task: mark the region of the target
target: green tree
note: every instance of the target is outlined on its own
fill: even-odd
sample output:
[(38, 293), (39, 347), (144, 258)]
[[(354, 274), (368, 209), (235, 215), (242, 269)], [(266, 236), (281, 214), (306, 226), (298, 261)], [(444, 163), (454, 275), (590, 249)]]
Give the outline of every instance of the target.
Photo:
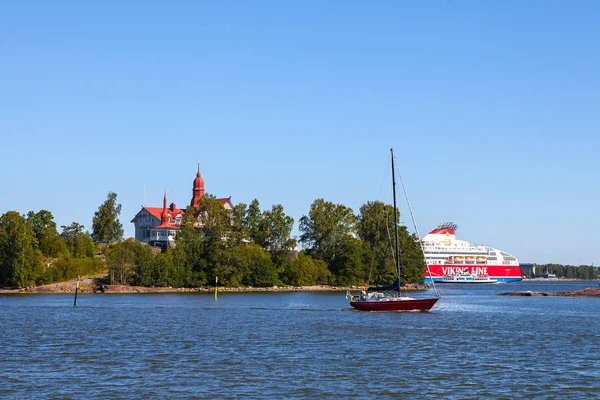
[(219, 199), (212, 195), (206, 195), (199, 200), (195, 215), (197, 225), (202, 228), (202, 229), (206, 237), (214, 237), (225, 240), (227, 235), (232, 229), (232, 216), (228, 210), (223, 205)]
[(368, 277), (369, 273), (368, 268), (372, 253), (367, 244), (359, 239), (349, 235), (342, 237), (338, 245), (339, 249), (339, 254), (332, 262), (330, 269), (333, 275), (333, 283), (345, 286), (364, 284), (368, 281)]
[(204, 258), (213, 266), (219, 252), (228, 246), (233, 242), (231, 235), (233, 230), (232, 219), (230, 213), (217, 198), (211, 195), (206, 195), (199, 200), (198, 205), (197, 223), (203, 237), (204, 247)]
[(157, 266), (157, 270), (165, 286), (178, 287), (184, 287), (189, 280), (189, 276), (186, 270), (182, 266), (175, 263), (173, 253), (169, 248), (167, 252), (159, 254), (155, 256), (155, 263)]
[(410, 234), (405, 226), (400, 226), (398, 233), (399, 237), (400, 259), (400, 268), (402, 276), (402, 283), (424, 283), (424, 277), (425, 259), (417, 236)]
[(301, 251), (296, 259), (291, 260), (286, 263), (282, 275), (282, 279), (285, 283), (296, 286), (302, 286), (328, 283), (331, 275), (326, 263), (322, 260), (314, 259), (311, 256), (307, 255), (305, 251)]
[(107, 194), (107, 199), (98, 209), (94, 214), (92, 228), (92, 238), (96, 243), (101, 242), (113, 242), (122, 240), (123, 236), (123, 228), (118, 218), (121, 211), (121, 204), (117, 204), (117, 194), (111, 191)]
[(132, 279), (134, 285), (150, 287), (185, 287), (187, 279), (185, 270), (181, 266), (177, 266), (174, 262), (173, 252), (169, 249), (164, 253), (160, 253), (152, 256), (145, 250), (134, 252), (133, 268), (134, 272)]
[(0, 286), (14, 286), (23, 287), (33, 284), (35, 280), (42, 272), (41, 267), (40, 253), (38, 249), (37, 239), (32, 226), (25, 218), (15, 211), (8, 211), (0, 217)]
[(243, 203), (238, 203), (234, 208), (232, 214), (232, 234), (231, 232), (232, 245), (239, 245), (246, 242), (250, 241), (250, 232), (247, 219), (247, 205)]
[(290, 237), (293, 227), (294, 219), (284, 213), (283, 205), (273, 205), (271, 209), (263, 212), (259, 225), (260, 229), (263, 233), (263, 242), (261, 246), (270, 253), (276, 264), (281, 265), (285, 260), (289, 259), (296, 245), (296, 241)]
[(140, 283), (146, 286), (151, 286), (155, 278), (153, 268), (153, 254), (151, 248), (146, 244), (140, 242), (132, 237), (126, 240), (112, 244), (108, 247), (105, 254), (106, 262), (109, 272), (109, 276), (114, 276), (116, 282), (120, 284), (128, 284), (135, 283), (137, 274)]
[(395, 244), (394, 233), (394, 211), (393, 206), (377, 201), (375, 202), (368, 202), (360, 207), (360, 212), (357, 225), (357, 230), (359, 238), (369, 245), (371, 252), (371, 258), (368, 262), (368, 270), (366, 282), (370, 284), (380, 285), (381, 284), (389, 284), (397, 279), (397, 271), (395, 266), (394, 251)]
[(41, 210), (37, 213), (30, 211), (27, 215), (27, 220), (31, 225), (38, 241), (39, 248), (43, 255), (50, 257), (57, 257), (61, 254), (66, 254), (67, 250), (66, 244), (58, 232), (56, 223), (54, 222), (52, 213), (46, 210)]
[(278, 276), (276, 268), (269, 255), (259, 246), (255, 244), (247, 244), (221, 249), (216, 255), (212, 283), (217, 276), (224, 285), (237, 286), (270, 287), (278, 283)]
[(70, 255), (76, 258), (93, 257), (97, 252), (96, 246), (89, 233), (83, 231), (86, 227), (74, 221), (70, 226), (61, 226), (62, 230), (61, 235), (65, 242)]
[(104, 263), (102, 259), (98, 258), (64, 258), (59, 258), (44, 270), (43, 274), (36, 280), (36, 284), (41, 285), (59, 281), (63, 281), (77, 278), (78, 275), (84, 276), (96, 274), (104, 270)]
[(348, 236), (354, 234), (357, 218), (353, 213), (352, 209), (340, 204), (335, 204), (327, 202), (322, 199), (317, 199), (312, 203), (308, 216), (303, 216), (300, 220), (301, 241), (311, 254), (325, 261), (331, 270), (334, 260), (341, 255), (340, 243)]
[(249, 231), (249, 236), (253, 243), (263, 246), (266, 239), (265, 237), (265, 233), (261, 224), (262, 218), (262, 214), (258, 200), (254, 199), (249, 206), (246, 214), (245, 223), (246, 226)]
[(207, 284), (210, 270), (209, 272), (208, 264), (205, 258), (205, 254), (204, 235), (201, 229), (195, 227), (196, 220), (193, 214), (194, 209), (188, 207), (180, 230), (175, 238), (176, 247), (173, 251), (173, 262), (176, 267), (182, 269), (185, 273), (186, 279), (184, 283), (185, 286), (199, 287)]
[[(369, 282), (376, 284), (388, 284), (396, 280), (398, 276), (395, 263), (394, 207), (380, 202), (369, 202), (360, 207), (360, 214), (357, 226), (357, 231), (360, 238), (367, 243), (372, 252), (372, 260), (369, 267)], [(405, 226), (398, 226), (399, 257), (402, 283), (422, 283), (425, 263), (418, 239), (409, 233)], [(401, 216), (397, 212), (397, 221)]]

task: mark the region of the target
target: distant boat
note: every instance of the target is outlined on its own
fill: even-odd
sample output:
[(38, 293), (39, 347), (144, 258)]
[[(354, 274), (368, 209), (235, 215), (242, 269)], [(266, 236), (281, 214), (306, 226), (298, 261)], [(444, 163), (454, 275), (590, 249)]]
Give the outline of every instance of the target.
[(394, 153), (391, 148), (392, 172), (392, 176), (394, 208), (395, 244), (395, 265), (398, 276), (396, 283), (389, 289), (397, 289), (390, 291), (385, 290), (366, 293), (364, 289), (360, 295), (353, 295), (347, 294), (350, 300), (350, 305), (356, 309), (362, 311), (428, 311), (435, 305), (439, 298), (439, 296), (431, 298), (415, 298), (401, 295), (400, 290), (400, 269), (399, 256), (398, 233), (397, 208), (396, 201), (396, 187), (394, 167)]
[(453, 283), (466, 284), (489, 283), (498, 283), (498, 280), (492, 279), (487, 275), (480, 275), (465, 273), (458, 273), (460, 274), (442, 276), (441, 278), (435, 278), (435, 283)]

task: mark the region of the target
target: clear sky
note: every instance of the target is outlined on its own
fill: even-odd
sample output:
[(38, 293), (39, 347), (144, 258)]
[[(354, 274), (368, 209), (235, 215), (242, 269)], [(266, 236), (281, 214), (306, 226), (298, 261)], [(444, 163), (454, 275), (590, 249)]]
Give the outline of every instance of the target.
[(600, 1), (182, 1), (1, 1), (0, 5), (0, 212), (50, 210), (59, 226), (76, 221), (91, 229), (92, 216), (111, 190), (118, 194), (126, 236), (134, 235), (131, 221), (144, 202), (144, 184), (148, 206), (161, 206), (163, 193), (180, 207), (188, 204), (199, 159), (207, 193), (246, 203), (257, 197), (263, 209), (279, 203), (297, 222), (317, 197), (355, 209), (371, 199), (390, 202), (388, 149), (394, 147), (422, 235), (444, 220), (459, 224), (458, 238), (506, 250), (525, 262), (600, 265), (598, 246), (600, 182), (598, 160), (600, 137)]

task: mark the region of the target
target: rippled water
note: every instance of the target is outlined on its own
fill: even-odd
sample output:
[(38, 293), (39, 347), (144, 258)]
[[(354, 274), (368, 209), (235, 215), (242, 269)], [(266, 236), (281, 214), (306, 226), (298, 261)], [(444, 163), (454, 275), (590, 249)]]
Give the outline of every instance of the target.
[(109, 295), (80, 295), (75, 309), (72, 295), (0, 295), (0, 398), (89, 398), (187, 398), (244, 397), (263, 398), (376, 396), (382, 398), (600, 398), (600, 370), (597, 359), (600, 354), (600, 299), (548, 297), (500, 297), (495, 293), (518, 290), (559, 291), (598, 286), (597, 282), (524, 282), (471, 287), (439, 286), (443, 296), (431, 313), (368, 313), (351, 310), (343, 293), (279, 293), (221, 294), (217, 302), (208, 294)]

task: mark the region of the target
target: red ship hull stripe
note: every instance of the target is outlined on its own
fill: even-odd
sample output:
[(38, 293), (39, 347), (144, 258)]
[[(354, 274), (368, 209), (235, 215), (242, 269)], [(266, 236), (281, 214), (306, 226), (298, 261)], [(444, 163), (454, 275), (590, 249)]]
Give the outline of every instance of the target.
[[(460, 273), (466, 273), (480, 275), (488, 275), (491, 277), (521, 277), (520, 266), (502, 265), (454, 265), (443, 265), (435, 264), (433, 265), (428, 265), (432, 277), (440, 277), (446, 275), (454, 275)], [(424, 276), (426, 277), (430, 277), (426, 269)]]

